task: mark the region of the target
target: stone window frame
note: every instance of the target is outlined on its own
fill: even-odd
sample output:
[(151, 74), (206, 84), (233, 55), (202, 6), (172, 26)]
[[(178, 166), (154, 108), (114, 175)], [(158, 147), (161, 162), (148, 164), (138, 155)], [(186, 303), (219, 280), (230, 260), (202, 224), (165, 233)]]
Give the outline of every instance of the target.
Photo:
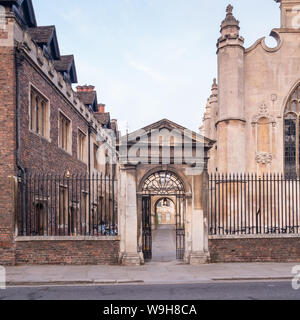
[[(72, 156), (72, 120), (60, 109), (58, 109), (58, 145), (60, 149)], [(62, 118), (68, 121), (69, 125), (68, 125), (66, 138), (67, 138), (66, 142), (67, 146), (65, 148), (63, 145), (61, 141), (61, 120)]]
[[(87, 140), (87, 136), (82, 129), (78, 128), (77, 137), (77, 159), (86, 164), (87, 164), (88, 160), (88, 151), (87, 149), (88, 145)], [(82, 141), (79, 136), (83, 137), (83, 145), (84, 146), (80, 147), (80, 141)]]
[[(51, 142), (50, 135), (51, 127), (50, 122), (51, 112), (50, 103), (50, 99), (45, 95), (35, 86), (31, 83), (29, 85), (29, 102), (28, 106), (29, 124), (29, 131), (34, 134), (45, 139), (49, 142)], [(33, 106), (33, 98), (32, 100), (33, 94), (35, 97), (34, 102), (36, 103), (36, 98), (38, 98), (40, 102), (43, 102), (44, 108), (41, 121), (44, 129), (42, 133), (36, 126), (37, 121), (36, 120), (36, 104)], [(34, 121), (34, 125), (33, 122), (33, 108), (35, 109)]]

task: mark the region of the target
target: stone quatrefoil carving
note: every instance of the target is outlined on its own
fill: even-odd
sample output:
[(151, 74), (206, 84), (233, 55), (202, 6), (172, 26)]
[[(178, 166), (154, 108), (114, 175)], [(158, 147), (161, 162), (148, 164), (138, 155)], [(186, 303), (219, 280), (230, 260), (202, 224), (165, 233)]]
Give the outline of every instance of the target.
[(258, 164), (264, 164), (262, 165), (270, 164), (272, 163), (273, 157), (271, 153), (263, 152), (258, 152), (256, 156), (256, 160)]

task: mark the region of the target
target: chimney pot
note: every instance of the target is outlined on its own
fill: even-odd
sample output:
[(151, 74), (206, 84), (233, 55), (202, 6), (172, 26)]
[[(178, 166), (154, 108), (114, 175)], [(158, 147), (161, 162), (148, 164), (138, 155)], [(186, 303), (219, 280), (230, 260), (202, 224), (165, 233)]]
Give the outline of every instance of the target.
[(101, 113), (105, 113), (105, 104), (99, 104), (98, 107), (98, 112)]
[(77, 86), (76, 88), (78, 93), (79, 92), (93, 92), (95, 88), (95, 87), (91, 85), (85, 85), (83, 86)]

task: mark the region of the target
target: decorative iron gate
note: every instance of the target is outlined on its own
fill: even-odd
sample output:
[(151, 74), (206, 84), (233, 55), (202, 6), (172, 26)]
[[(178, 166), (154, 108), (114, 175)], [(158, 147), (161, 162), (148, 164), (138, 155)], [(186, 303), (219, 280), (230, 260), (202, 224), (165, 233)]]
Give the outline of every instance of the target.
[(183, 261), (185, 249), (185, 191), (183, 183), (174, 173), (167, 171), (161, 171), (153, 174), (145, 180), (142, 191), (144, 195), (142, 202), (143, 240), (143, 248), (144, 258), (147, 262), (152, 259), (152, 236), (151, 213), (151, 197), (154, 196), (171, 197), (176, 199), (175, 203), (176, 225), (176, 258)]
[(151, 198), (149, 197), (143, 197), (142, 204), (142, 208), (143, 214), (142, 212), (143, 232), (143, 252), (145, 261), (148, 261), (152, 259), (152, 236), (151, 215), (151, 206), (150, 208), (151, 202)]

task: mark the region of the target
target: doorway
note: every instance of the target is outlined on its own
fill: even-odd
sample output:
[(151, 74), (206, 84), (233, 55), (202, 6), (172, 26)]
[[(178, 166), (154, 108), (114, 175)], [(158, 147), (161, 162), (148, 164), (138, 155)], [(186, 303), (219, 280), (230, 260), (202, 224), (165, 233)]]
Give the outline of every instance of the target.
[(143, 187), (142, 209), (143, 245), (143, 252), (145, 261), (169, 261), (177, 259), (184, 260), (185, 244), (185, 192), (183, 183), (177, 175), (172, 172), (166, 171), (161, 171), (153, 174), (145, 180)]

